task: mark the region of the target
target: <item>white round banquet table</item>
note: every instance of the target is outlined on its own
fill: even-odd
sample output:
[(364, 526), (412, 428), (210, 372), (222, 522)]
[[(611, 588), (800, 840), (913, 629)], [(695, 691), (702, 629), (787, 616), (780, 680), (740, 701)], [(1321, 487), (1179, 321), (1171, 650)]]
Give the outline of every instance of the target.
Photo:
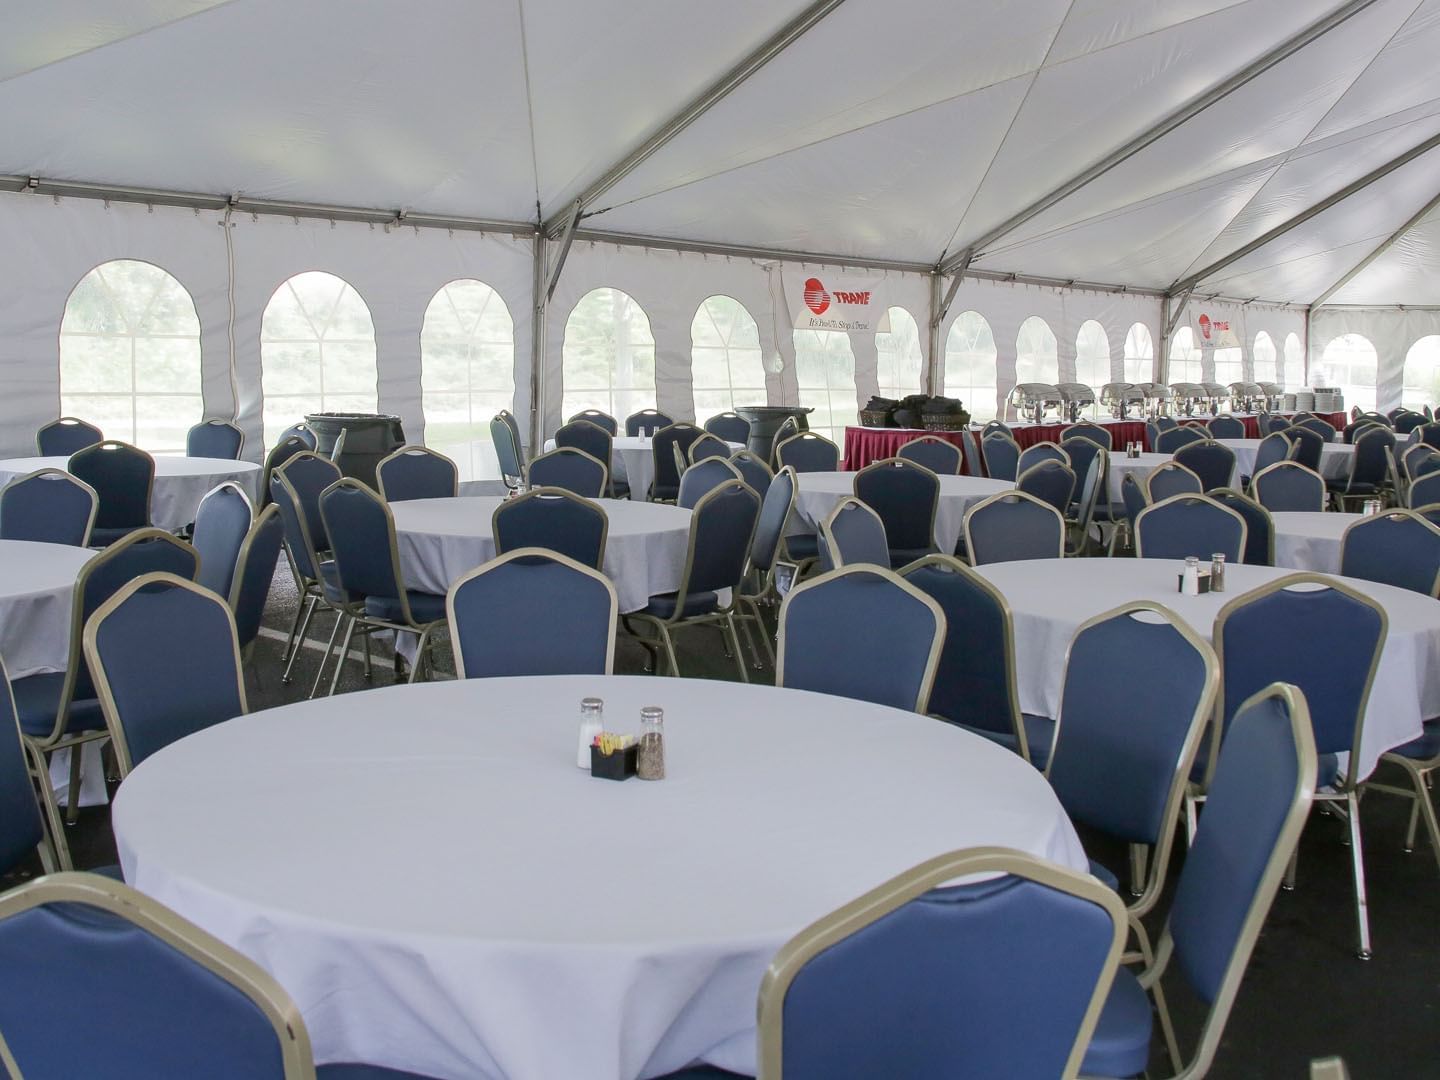
[[(1354, 446), (1340, 442), (1328, 442), (1323, 445), (1320, 461), (1320, 473), (1327, 479), (1339, 479), (1349, 475), (1354, 459)], [(1253, 475), (1255, 457), (1260, 443), (1260, 439), (1221, 439), (1216, 440), (1234, 451), (1236, 458), (1236, 471), (1243, 476)]]
[[(464, 496), (449, 498), (391, 502), (403, 575), (408, 588), (442, 594), (461, 576), (496, 556), (496, 548), (492, 528), (492, 514), (504, 499), (496, 496)], [(645, 608), (650, 597), (679, 589), (687, 552), (691, 511), (671, 505), (627, 500), (596, 500), (607, 513), (609, 528), (602, 569), (616, 587), (621, 613)]]
[[(261, 466), (249, 461), (172, 455), (156, 455), (151, 504), (151, 522), (156, 527), (174, 532), (192, 523), (199, 505), (206, 494), (226, 480), (237, 482), (254, 502), (258, 498), (262, 476)], [(19, 477), (44, 467), (67, 471), (68, 458), (63, 456), (0, 459), (0, 487)]]
[[(941, 475), (934, 529), (934, 540), (941, 553), (953, 553), (962, 534), (964, 515), (971, 506), (991, 496), (1015, 488), (1013, 482), (965, 475)], [(797, 487), (794, 511), (789, 526), (791, 532), (813, 534), (842, 498), (854, 495), (854, 471), (833, 471), (829, 472), (804, 472), (797, 474)]]
[(68, 663), (74, 586), (81, 568), (97, 553), (90, 549), (66, 545), (13, 540), (0, 540), (0, 655), (12, 680), (35, 674), (65, 671)]
[[(1167, 606), (1209, 640), (1216, 617), (1223, 605), (1246, 591), (1295, 572), (1291, 569), (1245, 565), (1226, 566), (1226, 593), (1186, 597), (1176, 590), (1182, 562), (1177, 559), (1037, 559), (988, 564), (976, 570), (1000, 590), (1012, 609), (1018, 688), (1022, 712), (1051, 717), (1058, 714), (1067, 648), (1077, 628), (1088, 619), (1132, 600), (1151, 600)], [(1358, 776), (1368, 776), (1383, 752), (1421, 735), (1422, 720), (1440, 715), (1440, 601), (1406, 589), (1350, 578), (1336, 578), (1383, 606), (1390, 622), (1365, 716)]]
[(1362, 519), (1361, 513), (1319, 512), (1276, 512), (1271, 514), (1274, 527), (1275, 565), (1281, 567), (1319, 573), (1340, 574), (1343, 535), (1349, 526)]
[[(364, 1061), (441, 1077), (619, 1080), (663, 1074), (698, 1060), (754, 1074), (757, 988), (774, 951), (807, 924), (905, 869), (942, 852), (985, 844), (1015, 848), (1083, 871), (1088, 864), (1071, 824), (1041, 774), (1006, 749), (939, 720), (848, 699), (732, 682), (630, 676), (565, 676), (454, 681), (379, 689), (277, 708), (227, 722), (181, 740), (143, 762), (121, 785), (111, 817), (126, 880), (261, 963), (298, 1002), (319, 1062)], [(579, 700), (603, 697), (608, 728), (634, 732), (644, 704), (665, 709), (667, 779), (660, 782), (595, 780), (575, 765)], [(184, 810), (204, 807), (203, 827)]]
[[(612, 459), (610, 465), (613, 479), (626, 480), (630, 488), (630, 499), (637, 501), (644, 501), (654, 477), (653, 439), (649, 437), (616, 436), (612, 440)], [(745, 447), (744, 443), (726, 442), (732, 453)], [(552, 437), (544, 445), (546, 452), (552, 451), (557, 445)]]

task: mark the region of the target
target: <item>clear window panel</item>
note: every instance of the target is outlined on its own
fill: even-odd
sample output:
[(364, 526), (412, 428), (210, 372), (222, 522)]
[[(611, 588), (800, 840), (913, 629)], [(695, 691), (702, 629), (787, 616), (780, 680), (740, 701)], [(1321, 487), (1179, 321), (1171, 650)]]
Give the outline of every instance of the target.
[(905, 308), (891, 306), (888, 310), (890, 332), (876, 334), (878, 389), (882, 397), (897, 399), (921, 392), (923, 359), (918, 322)]
[(1168, 384), (1174, 384), (1183, 382), (1198, 383), (1203, 382), (1203, 373), (1201, 351), (1195, 342), (1192, 327), (1184, 326), (1175, 333), (1170, 350)]
[(1016, 382), (1055, 384), (1059, 379), (1058, 354), (1058, 342), (1045, 320), (1036, 315), (1026, 319), (1021, 325), (1017, 336), (1016, 353)]
[(1304, 372), (1304, 349), (1297, 335), (1291, 332), (1286, 338), (1284, 345), (1284, 367), (1281, 373), (1281, 383), (1287, 387), (1293, 387), (1303, 385), (1305, 377)]
[(1154, 375), (1154, 359), (1155, 353), (1153, 339), (1149, 329), (1145, 324), (1138, 322), (1129, 327), (1124, 346), (1123, 373), (1123, 381), (1135, 384), (1153, 381)]
[(990, 325), (979, 313), (972, 310), (960, 314), (952, 325), (946, 340), (944, 385), (946, 396), (959, 399), (971, 415), (972, 422), (984, 423), (997, 417), (997, 390), (996, 371), (998, 354)]
[(855, 393), (854, 360), (848, 333), (836, 331), (795, 330), (793, 334), (796, 356), (796, 370), (800, 405), (815, 408), (808, 418), (810, 428), (838, 443), (843, 441), (843, 427), (858, 424), (858, 406)]
[(757, 323), (742, 303), (728, 296), (716, 295), (708, 298), (699, 306), (692, 321), (692, 385), (696, 418), (702, 424), (709, 416), (741, 406), (766, 404), (767, 398), (762, 354)]
[(1315, 387), (1338, 387), (1344, 395), (1346, 409), (1357, 406), (1366, 411), (1375, 409), (1376, 396), (1375, 392), (1378, 358), (1375, 348), (1364, 336), (1357, 334), (1344, 334), (1330, 341), (1323, 351), (1319, 362), (1311, 373), (1310, 386)]
[(1433, 407), (1440, 401), (1440, 336), (1431, 335), (1420, 338), (1407, 351), (1403, 372), (1402, 405), (1417, 410), (1426, 405)]
[(617, 418), (623, 424), (625, 417), (643, 408), (656, 407), (654, 343), (647, 316), (632, 297), (620, 290), (606, 287), (592, 291), (581, 298), (567, 320), (562, 351), (562, 415), (566, 418), (588, 408), (597, 408)]
[(1096, 320), (1088, 320), (1081, 325), (1076, 337), (1076, 381), (1089, 386), (1098, 393), (1100, 388), (1111, 381), (1111, 364), (1108, 337), (1102, 325)]
[(1215, 349), (1213, 358), (1214, 382), (1225, 385), (1243, 380), (1242, 350), (1237, 347)]
[(1258, 331), (1252, 346), (1252, 382), (1280, 383), (1277, 365), (1277, 351), (1273, 340), (1266, 331)]

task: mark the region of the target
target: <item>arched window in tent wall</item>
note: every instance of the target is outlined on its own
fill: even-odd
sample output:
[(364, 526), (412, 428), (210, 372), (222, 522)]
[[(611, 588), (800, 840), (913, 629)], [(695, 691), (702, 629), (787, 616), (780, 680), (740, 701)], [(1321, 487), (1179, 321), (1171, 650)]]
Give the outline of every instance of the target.
[(1154, 381), (1154, 348), (1153, 339), (1149, 329), (1144, 323), (1136, 322), (1128, 330), (1124, 345), (1123, 380), (1135, 384)]
[(800, 405), (815, 409), (807, 418), (810, 428), (838, 443), (843, 443), (845, 426), (858, 424), (858, 407), (856, 395), (853, 352), (848, 334), (840, 331), (797, 330), (792, 333), (796, 355), (796, 371)]
[(1102, 325), (1096, 320), (1087, 320), (1080, 326), (1076, 340), (1076, 381), (1089, 386), (1098, 392), (1100, 388), (1111, 381), (1111, 364), (1108, 337)]
[(1187, 325), (1177, 330), (1172, 340), (1170, 351), (1167, 384), (1186, 382), (1197, 383), (1202, 381), (1201, 351), (1195, 343), (1193, 329)]
[(455, 460), (461, 481), (499, 478), (499, 470), (488, 428), (490, 419), (502, 409), (513, 410), (514, 384), (514, 330), (512, 317), (502, 298), (489, 285), (471, 278), (448, 282), (432, 298), (425, 311), (421, 334), (422, 408), (425, 421), (425, 444)]
[(1045, 320), (1037, 316), (1031, 316), (1022, 323), (1017, 334), (1016, 353), (1016, 382), (1053, 384), (1059, 381), (1058, 342)]
[(729, 296), (713, 295), (701, 303), (692, 321), (692, 380), (695, 414), (700, 423), (719, 412), (732, 410), (737, 406), (766, 405), (767, 399), (762, 351), (757, 323), (743, 304)]
[(1363, 410), (1374, 410), (1376, 402), (1376, 382), (1378, 358), (1375, 348), (1367, 338), (1358, 334), (1344, 334), (1333, 339), (1325, 346), (1318, 363), (1312, 371), (1308, 384), (1313, 387), (1338, 387), (1344, 395), (1344, 406), (1347, 410), (1358, 405)]
[(1280, 372), (1280, 383), (1287, 388), (1292, 389), (1304, 385), (1305, 380), (1304, 357), (1304, 349), (1297, 335), (1292, 332), (1287, 335), (1284, 343), (1283, 366)]
[(889, 307), (888, 312), (889, 332), (876, 334), (878, 392), (882, 397), (898, 399), (921, 392), (923, 358), (917, 321), (904, 307)]
[(974, 422), (984, 423), (997, 417), (997, 350), (990, 325), (977, 311), (965, 311), (953, 322), (946, 341), (945, 360), (945, 395), (962, 401)]
[(1277, 366), (1277, 351), (1273, 340), (1266, 331), (1261, 330), (1256, 334), (1252, 347), (1252, 381), (1274, 383), (1280, 382)]
[(59, 334), (60, 412), (95, 423), (107, 437), (130, 442), (152, 453), (184, 453), (186, 430), (203, 418), (200, 324), (191, 296), (175, 278), (152, 263), (118, 259), (95, 267), (80, 280), (67, 298)]
[(562, 417), (566, 419), (587, 408), (599, 409), (617, 418), (623, 426), (624, 418), (639, 410), (656, 406), (654, 341), (648, 317), (637, 302), (622, 290), (602, 286), (582, 296), (567, 320), (562, 351)]
[(1426, 405), (1433, 407), (1440, 403), (1440, 336), (1428, 335), (1417, 340), (1407, 351), (1403, 371), (1402, 404), (1417, 410)]
[(1243, 353), (1239, 347), (1216, 348), (1213, 359), (1214, 382), (1224, 385), (1243, 381)]
[(376, 347), (373, 323), (367, 304), (345, 280), (329, 273), (309, 270), (287, 279), (272, 295), (264, 311), (261, 326), (261, 356), (265, 446), (272, 446), (286, 428), (314, 412), (374, 412), (377, 407)]

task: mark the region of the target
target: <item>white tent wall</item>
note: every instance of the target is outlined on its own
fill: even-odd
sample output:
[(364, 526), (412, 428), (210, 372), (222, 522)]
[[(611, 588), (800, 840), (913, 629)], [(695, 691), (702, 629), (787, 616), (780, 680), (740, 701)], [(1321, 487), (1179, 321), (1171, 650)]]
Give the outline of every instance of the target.
[[(1183, 317), (1176, 327), (1194, 326), (1202, 312), (1212, 320), (1229, 321), (1240, 343), (1244, 378), (1253, 381), (1253, 350), (1256, 337), (1262, 330), (1269, 335), (1279, 353), (1277, 363), (1284, 365), (1284, 344), (1289, 334), (1294, 333), (1304, 347), (1306, 340), (1306, 322), (1304, 308), (1215, 300), (1217, 301), (1192, 299), (1186, 304)], [(1204, 381), (1215, 381), (1214, 350), (1205, 350), (1202, 354), (1202, 370)], [(1279, 380), (1290, 390), (1307, 385), (1302, 372), (1288, 370)], [(1156, 340), (1157, 354), (1160, 349), (1158, 334)]]
[(1376, 308), (1322, 307), (1312, 311), (1309, 346), (1307, 353), (1308, 363), (1313, 368), (1330, 342), (1343, 334), (1357, 334), (1366, 338), (1376, 349), (1378, 365), (1375, 407), (1383, 413), (1402, 404), (1403, 371), (1407, 353), (1421, 337), (1440, 334), (1440, 308), (1405, 309)]

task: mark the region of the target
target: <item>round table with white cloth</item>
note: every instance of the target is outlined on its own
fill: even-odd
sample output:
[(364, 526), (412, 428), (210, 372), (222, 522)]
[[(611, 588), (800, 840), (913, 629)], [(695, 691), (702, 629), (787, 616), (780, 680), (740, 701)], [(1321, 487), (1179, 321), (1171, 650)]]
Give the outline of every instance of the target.
[[(192, 523), (199, 505), (206, 494), (223, 481), (234, 481), (242, 487), (253, 502), (257, 500), (262, 480), (262, 467), (250, 461), (173, 455), (156, 455), (151, 501), (151, 522), (156, 527), (174, 532)], [(43, 468), (67, 471), (68, 458), (63, 456), (0, 459), (0, 487), (19, 477)]]
[[(1340, 442), (1328, 442), (1323, 445), (1320, 460), (1320, 473), (1327, 479), (1339, 479), (1349, 475), (1354, 459), (1354, 446)], [(1230, 448), (1235, 454), (1237, 472), (1243, 476), (1253, 475), (1255, 458), (1261, 439), (1219, 439), (1220, 443)]]
[[(624, 480), (629, 484), (631, 500), (644, 501), (654, 477), (653, 439), (649, 437), (616, 436), (612, 440), (612, 458), (610, 467), (613, 479)], [(731, 453), (745, 448), (745, 443), (728, 442)], [(544, 443), (546, 452), (554, 451), (556, 444), (552, 437)]]
[[(939, 475), (940, 487), (934, 526), (934, 540), (941, 553), (953, 554), (962, 534), (964, 515), (971, 506), (991, 496), (1015, 488), (1012, 482), (964, 475)], [(813, 534), (842, 498), (854, 495), (854, 471), (804, 472), (798, 474), (795, 505), (790, 524), (791, 531)]]
[[(1226, 566), (1226, 593), (1186, 596), (1177, 592), (1177, 579), (1183, 563), (1177, 559), (1124, 559), (1033, 560), (986, 564), (976, 570), (1003, 593), (1012, 610), (1020, 706), (1025, 713), (1056, 717), (1059, 707), (1067, 648), (1082, 622), (1131, 600), (1151, 600), (1169, 607), (1208, 640), (1221, 607), (1241, 593), (1295, 572), (1291, 569), (1244, 565)], [(1420, 736), (1423, 720), (1440, 715), (1440, 601), (1408, 590), (1350, 578), (1337, 579), (1379, 603), (1389, 616), (1389, 627), (1365, 716), (1359, 776), (1369, 775), (1382, 752)]]
[(1276, 512), (1271, 514), (1274, 527), (1275, 565), (1281, 567), (1318, 573), (1339, 574), (1341, 565), (1342, 542), (1345, 531), (1364, 516), (1359, 514), (1332, 512)]
[[(618, 1080), (661, 1075), (700, 1060), (754, 1075), (757, 988), (776, 949), (803, 927), (890, 877), (941, 852), (981, 845), (1012, 847), (1084, 871), (1088, 862), (1070, 823), (1042, 775), (1011, 752), (942, 721), (844, 698), (730, 682), (629, 676), (459, 680), (379, 689), (277, 708), (217, 725), (177, 742), (144, 761), (119, 789), (111, 820), (127, 881), (254, 959), (285, 987), (303, 1013), (318, 1062), (361, 1061), (448, 1078)], [(635, 732), (642, 705), (665, 709), (667, 779), (660, 782), (595, 780), (576, 766), (579, 701), (590, 694), (604, 698), (607, 728)], [(184, 810), (204, 807), (203, 827)]]
[(65, 545), (13, 540), (0, 540), (0, 653), (10, 678), (15, 679), (31, 675), (64, 671), (68, 664), (73, 594), (79, 571), (97, 553), (91, 549)]
[[(407, 588), (444, 595), (456, 579), (496, 556), (491, 517), (504, 499), (494, 496), (462, 497), (391, 502), (402, 569)], [(671, 505), (625, 500), (595, 500), (607, 513), (609, 527), (602, 569), (616, 587), (621, 612), (635, 611), (647, 606), (650, 597), (679, 589), (687, 552), (691, 511)]]

